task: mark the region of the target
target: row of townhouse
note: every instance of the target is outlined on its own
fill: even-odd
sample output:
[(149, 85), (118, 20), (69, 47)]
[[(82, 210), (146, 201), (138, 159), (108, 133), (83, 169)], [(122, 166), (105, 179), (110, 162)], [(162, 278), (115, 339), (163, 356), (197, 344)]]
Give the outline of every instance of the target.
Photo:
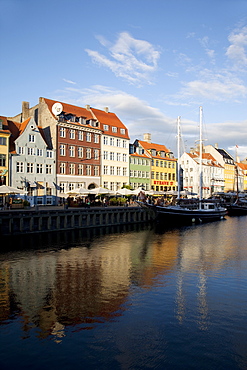
[[(235, 162), (232, 156), (224, 149), (219, 149), (217, 143), (215, 146), (209, 145), (203, 146), (202, 155), (202, 197), (207, 198), (218, 192), (236, 192), (237, 190), (241, 192), (247, 191), (247, 165), (246, 161), (241, 162), (237, 161)], [(192, 193), (200, 194), (199, 193), (200, 160), (199, 148), (193, 150), (193, 147), (189, 153), (183, 153), (180, 160), (182, 172), (181, 176), (182, 178), (182, 187)]]
[(14, 117), (1, 117), (2, 123), (2, 130), (6, 136), (2, 144), (7, 144), (0, 164), (1, 182), (26, 191), (26, 199), (32, 204), (56, 204), (59, 198), (68, 192), (76, 191), (81, 187), (89, 189), (101, 186), (115, 191), (129, 184), (134, 188), (142, 187), (148, 190), (152, 189), (160, 191), (176, 189), (176, 160), (171, 152), (165, 146), (151, 143), (151, 135), (146, 133), (143, 141), (137, 140), (131, 146), (127, 128), (114, 113), (109, 112), (107, 108), (100, 110), (87, 106), (83, 108), (41, 97), (37, 105), (30, 108), (28, 102), (22, 102), (22, 112)]
[[(130, 185), (134, 189), (141, 187), (146, 190), (165, 191), (172, 191), (177, 190), (177, 160), (171, 151), (164, 145), (151, 143), (151, 134), (144, 134), (144, 140), (136, 140), (131, 145), (127, 128), (114, 113), (109, 112), (108, 108), (100, 110), (88, 106), (84, 108), (40, 97), (38, 104), (30, 108), (28, 102), (22, 102), (22, 112), (13, 118), (0, 117), (0, 168), (1, 184), (7, 184), (26, 191), (26, 198), (32, 204), (56, 204), (59, 198), (69, 191), (75, 191), (81, 187), (89, 189), (101, 186), (115, 191), (126, 185)], [(203, 147), (203, 196), (207, 197), (218, 191), (232, 191), (236, 189), (236, 165), (238, 170), (238, 187), (240, 191), (247, 190), (247, 163), (235, 163), (232, 157), (224, 150), (209, 145)], [(180, 160), (181, 166), (182, 188), (198, 194), (199, 174), (199, 153), (196, 149), (188, 153), (184, 153)]]

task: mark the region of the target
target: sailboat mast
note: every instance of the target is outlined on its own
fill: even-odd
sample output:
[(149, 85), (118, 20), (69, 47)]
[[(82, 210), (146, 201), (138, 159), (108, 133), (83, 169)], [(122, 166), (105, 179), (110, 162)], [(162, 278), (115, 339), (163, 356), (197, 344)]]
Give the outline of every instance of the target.
[(199, 201), (203, 200), (202, 199), (202, 190), (203, 182), (202, 160), (202, 108), (200, 105), (199, 109), (200, 113), (200, 129), (199, 146)]
[(180, 159), (180, 139), (181, 135), (180, 128), (180, 116), (178, 116), (177, 121), (177, 154), (178, 158), (177, 161), (177, 199), (180, 199), (180, 186), (181, 188), (180, 179), (181, 166)]

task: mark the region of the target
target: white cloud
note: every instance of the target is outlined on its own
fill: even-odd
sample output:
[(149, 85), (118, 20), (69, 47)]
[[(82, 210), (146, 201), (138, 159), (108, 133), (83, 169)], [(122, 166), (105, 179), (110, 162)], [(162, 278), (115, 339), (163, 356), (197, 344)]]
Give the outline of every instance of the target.
[(157, 50), (147, 41), (134, 39), (128, 32), (121, 32), (115, 44), (112, 45), (101, 36), (97, 36), (98, 39), (103, 46), (107, 48), (108, 55), (106, 56), (94, 50), (87, 49), (85, 50), (94, 62), (104, 67), (108, 68), (118, 77), (125, 79), (130, 83), (140, 85), (144, 83), (150, 84), (152, 83), (151, 74), (156, 71), (158, 62), (161, 53)]
[(65, 79), (64, 77), (63, 80), (64, 81), (67, 83), (71, 84), (76, 85), (76, 82), (69, 80)]
[(240, 29), (235, 30), (229, 35), (228, 39), (230, 43), (230, 45), (227, 50), (226, 54), (235, 64), (235, 66), (244, 66), (246, 70), (247, 60), (247, 26), (245, 26)]

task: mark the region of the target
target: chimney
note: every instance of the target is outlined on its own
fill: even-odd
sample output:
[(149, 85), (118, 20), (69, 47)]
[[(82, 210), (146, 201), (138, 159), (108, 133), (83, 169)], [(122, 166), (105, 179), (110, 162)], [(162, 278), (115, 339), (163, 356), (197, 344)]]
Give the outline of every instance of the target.
[(85, 107), (89, 112), (90, 108), (90, 105), (86, 105)]
[(215, 149), (218, 149), (218, 143), (215, 143)]
[(144, 133), (144, 141), (145, 141), (149, 143), (151, 143), (151, 134), (149, 133)]
[(104, 110), (106, 113), (109, 113), (109, 108), (107, 107), (105, 107)]
[(22, 104), (22, 122), (23, 122), (27, 119), (29, 118), (29, 102), (23, 101)]

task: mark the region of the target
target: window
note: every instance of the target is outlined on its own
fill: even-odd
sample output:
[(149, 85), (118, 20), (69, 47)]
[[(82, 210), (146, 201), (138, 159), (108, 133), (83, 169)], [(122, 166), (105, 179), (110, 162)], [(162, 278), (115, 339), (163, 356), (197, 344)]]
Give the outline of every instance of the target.
[(104, 145), (108, 145), (108, 137), (104, 136), (103, 140), (104, 144)]
[(114, 175), (115, 171), (114, 166), (110, 166), (110, 175)]
[(159, 161), (157, 159), (156, 161), (156, 165), (158, 168), (159, 164)]
[(50, 164), (46, 164), (46, 174), (52, 174), (52, 165)]
[(104, 165), (104, 170), (103, 174), (106, 175), (108, 174), (108, 166)]
[(114, 138), (110, 138), (110, 145), (113, 146), (114, 146), (115, 142)]
[(123, 148), (127, 148), (127, 144), (126, 140), (123, 140)]
[(114, 191), (114, 182), (110, 182), (110, 190)]
[(43, 164), (41, 164), (37, 163), (36, 166), (36, 173), (38, 174), (42, 174), (43, 172)]
[(60, 156), (65, 156), (66, 154), (66, 148), (65, 144), (60, 144)]
[(75, 164), (74, 163), (70, 163), (69, 166), (69, 173), (70, 175), (74, 175), (75, 173)]
[(27, 163), (27, 173), (33, 173), (34, 172), (34, 168), (33, 163)]
[(35, 155), (35, 148), (27, 148), (27, 154), (30, 155)]
[(31, 134), (29, 134), (29, 142), (33, 142), (34, 144), (35, 140), (35, 135)]
[(104, 188), (108, 189), (108, 182), (106, 181), (104, 181), (103, 186)]
[(94, 143), (99, 143), (99, 136), (100, 135), (96, 134), (94, 136)]
[(65, 192), (65, 189), (66, 183), (62, 182), (61, 181), (59, 185), (60, 189), (60, 192), (63, 193)]
[(120, 133), (124, 135), (125, 133), (125, 129), (121, 128), (120, 131)]
[(78, 156), (79, 158), (83, 158), (83, 147), (78, 147), (77, 152), (78, 152)]
[[(23, 162), (17, 162), (16, 165), (16, 172), (19, 173), (23, 173), (24, 171), (24, 166)], [(0, 156), (0, 165), (5, 166), (6, 158), (6, 156), (2, 154)]]
[[(1, 167), (5, 167), (6, 165), (6, 155), (4, 154), (0, 154), (0, 165)], [(21, 162), (16, 162), (19, 163), (23, 163)], [(23, 172), (22, 170), (21, 172)]]
[(149, 172), (146, 172), (146, 178), (149, 178), (150, 176)]
[(81, 131), (78, 131), (78, 140), (83, 141), (83, 131), (79, 130)]
[(91, 148), (87, 148), (86, 151), (86, 157), (87, 159), (91, 159)]
[(100, 150), (96, 149), (94, 151), (94, 158), (95, 160), (99, 160), (99, 151)]
[(151, 179), (154, 179), (154, 171), (152, 171), (151, 174)]
[(127, 176), (127, 168), (125, 167), (123, 167), (123, 176)]
[(121, 167), (118, 166), (117, 169), (117, 176), (120, 176), (121, 174)]
[(70, 139), (75, 139), (75, 130), (74, 129), (70, 129), (69, 134)]
[(127, 162), (127, 154), (123, 154), (123, 162)]
[(47, 158), (53, 158), (53, 152), (51, 150), (47, 150), (46, 154)]
[(138, 177), (141, 178), (142, 176), (142, 171), (138, 171)]
[(20, 155), (26, 154), (25, 153), (25, 148), (23, 147), (18, 147), (17, 153)]
[(104, 151), (103, 156), (104, 160), (108, 160), (108, 151)]
[(94, 169), (94, 176), (99, 176), (99, 166), (95, 166)]
[(69, 183), (69, 191), (73, 191), (75, 188), (75, 184), (73, 183)]
[(69, 156), (71, 157), (75, 157), (75, 146), (69, 146)]
[(121, 161), (121, 153), (117, 153), (117, 161)]
[(120, 139), (116, 139), (116, 146), (119, 147), (120, 147), (121, 143), (121, 140)]
[(43, 149), (38, 149), (37, 147), (37, 156), (43, 156)]
[(112, 132), (117, 133), (117, 127), (112, 126), (114, 127), (112, 127)]
[(60, 163), (59, 170), (60, 168), (60, 174), (66, 174), (66, 164), (64, 163)]
[(114, 160), (114, 152), (110, 152), (110, 160)]
[(86, 174), (87, 176), (91, 176), (91, 165), (86, 165)]
[(60, 127), (60, 137), (65, 138), (66, 136), (66, 129), (64, 127)]
[(7, 139), (4, 137), (0, 137), (0, 145), (7, 145)]
[(87, 142), (91, 142), (91, 134), (92, 133), (88, 132), (86, 134), (86, 140)]
[(79, 164), (78, 167), (78, 175), (83, 175), (83, 164)]
[(106, 132), (107, 131), (109, 130), (109, 126), (105, 124), (104, 123), (103, 128)]

